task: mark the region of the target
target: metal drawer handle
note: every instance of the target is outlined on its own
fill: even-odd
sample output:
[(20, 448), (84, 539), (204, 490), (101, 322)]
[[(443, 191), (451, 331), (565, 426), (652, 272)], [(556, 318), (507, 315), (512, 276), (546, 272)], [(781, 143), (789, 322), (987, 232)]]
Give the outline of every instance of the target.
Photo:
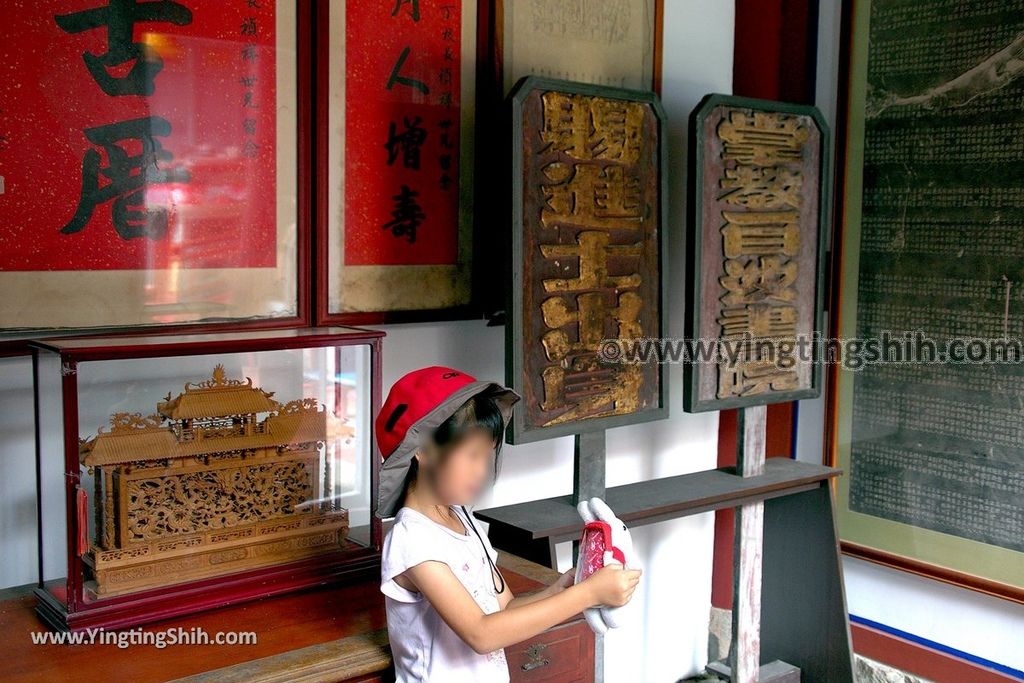
[(546, 649), (547, 645), (543, 643), (539, 643), (530, 646), (526, 651), (526, 656), (528, 661), (523, 664), (521, 668), (525, 671), (530, 671), (550, 664), (550, 660), (542, 657), (542, 652)]

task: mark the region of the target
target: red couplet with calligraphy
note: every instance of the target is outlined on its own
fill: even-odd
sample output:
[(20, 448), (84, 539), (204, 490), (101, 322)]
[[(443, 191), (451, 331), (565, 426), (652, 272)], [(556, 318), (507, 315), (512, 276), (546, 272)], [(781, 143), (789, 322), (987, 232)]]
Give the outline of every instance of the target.
[(460, 118), (461, 0), (388, 0), (384, 2), (346, 2), (345, 185), (345, 229), (344, 260), (347, 265), (406, 265), (453, 264), (457, 261), (459, 205), (459, 140)]
[(277, 257), (276, 9), (274, 0), (185, 0), (162, 2), (127, 0), (29, 0), (4, 5), (4, 39), (0, 43), (0, 170), (5, 191), (0, 197), (0, 271), (274, 267)]

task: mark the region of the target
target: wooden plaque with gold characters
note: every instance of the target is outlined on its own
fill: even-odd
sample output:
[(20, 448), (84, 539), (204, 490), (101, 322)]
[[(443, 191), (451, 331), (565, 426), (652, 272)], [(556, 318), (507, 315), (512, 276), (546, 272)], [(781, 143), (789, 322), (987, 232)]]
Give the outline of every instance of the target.
[(524, 397), (506, 438), (513, 444), (659, 419), (667, 416), (667, 364), (625, 361), (643, 341), (662, 336), (665, 327), (664, 280), (665, 190), (664, 113), (654, 93), (531, 77), (521, 80), (512, 93), (512, 271), (507, 300), (506, 349), (506, 381)]
[(819, 396), (821, 384), (818, 337), (822, 325), (825, 235), (828, 213), (828, 130), (819, 112), (813, 107), (715, 94), (706, 96), (690, 117), (687, 271), (689, 313), (686, 320), (687, 362), (684, 366), (684, 409), (695, 412), (768, 404)]

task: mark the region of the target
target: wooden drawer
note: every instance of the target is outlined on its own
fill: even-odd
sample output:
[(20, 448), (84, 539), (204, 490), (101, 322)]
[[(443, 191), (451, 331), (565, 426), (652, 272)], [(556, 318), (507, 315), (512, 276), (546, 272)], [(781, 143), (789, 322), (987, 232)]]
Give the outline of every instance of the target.
[(594, 635), (585, 621), (580, 620), (553, 628), (531, 639), (505, 649), (511, 679), (512, 683), (537, 683), (541, 682), (560, 683), (592, 683), (594, 679)]

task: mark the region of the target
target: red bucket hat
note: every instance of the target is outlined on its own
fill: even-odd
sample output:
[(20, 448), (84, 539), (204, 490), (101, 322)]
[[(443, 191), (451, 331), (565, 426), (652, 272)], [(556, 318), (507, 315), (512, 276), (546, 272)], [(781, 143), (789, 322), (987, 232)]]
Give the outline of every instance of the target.
[(379, 479), (377, 516), (384, 518), (394, 516), (399, 508), (406, 477), (414, 454), (439, 425), (456, 412), (467, 400), (493, 387), (500, 389), (493, 395), (505, 425), (509, 423), (513, 406), (521, 397), (514, 391), (494, 382), (476, 380), (473, 376), (448, 367), (432, 366), (410, 372), (398, 380), (392, 387), (375, 421), (375, 435), (383, 460)]

